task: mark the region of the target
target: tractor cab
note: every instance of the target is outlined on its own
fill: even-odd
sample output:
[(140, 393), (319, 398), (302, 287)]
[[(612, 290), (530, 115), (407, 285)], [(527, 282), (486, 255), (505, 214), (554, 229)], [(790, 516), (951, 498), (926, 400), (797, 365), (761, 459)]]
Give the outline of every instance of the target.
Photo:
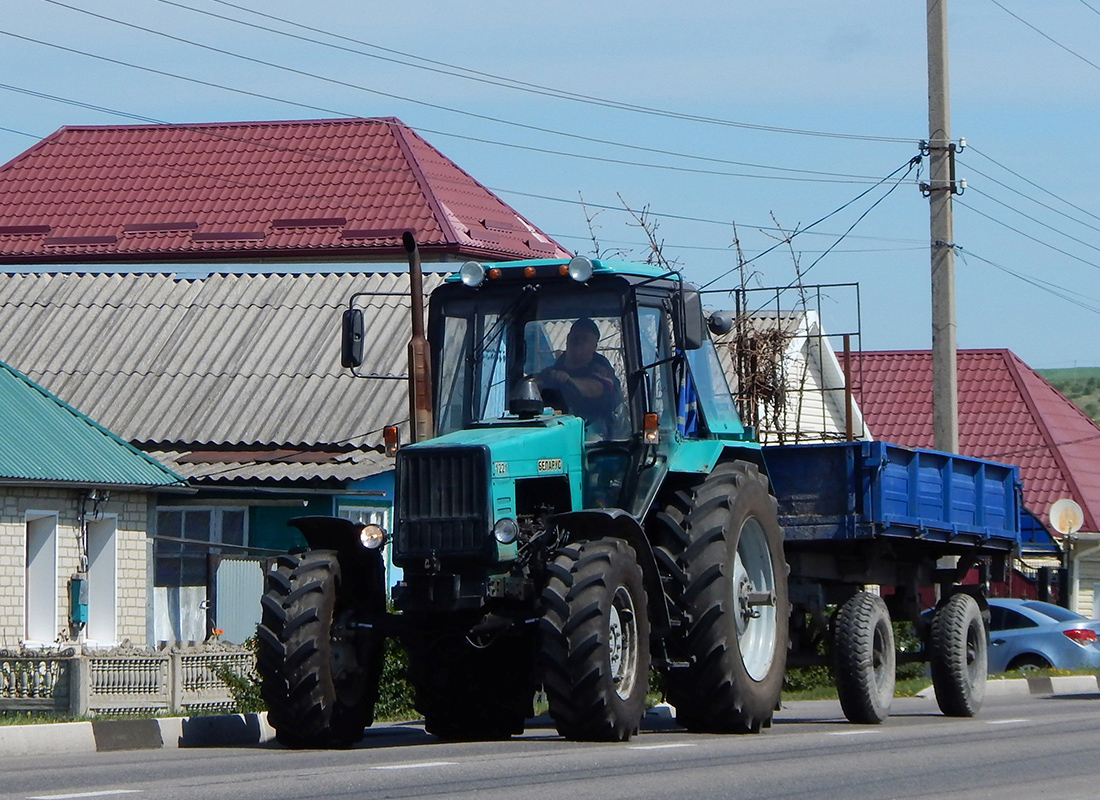
[[(468, 429), (514, 427), (520, 437), (524, 428), (546, 424), (558, 416), (574, 416), (583, 420), (584, 492), (574, 508), (617, 507), (640, 517), (651, 501), (678, 441), (707, 435), (696, 400), (696, 385), (706, 386), (710, 397), (730, 398), (713, 347), (703, 334), (701, 310), (690, 321), (684, 305), (698, 304), (698, 294), (686, 295), (678, 275), (651, 266), (575, 259), (571, 262), (551, 261), (513, 262), (485, 267), (471, 262), (433, 293), (428, 333), (431, 345), (436, 435), (446, 437)], [(720, 431), (738, 419), (731, 404), (710, 413)], [(694, 380), (688, 365), (688, 352), (703, 374)], [(708, 391), (720, 380), (723, 392)]]

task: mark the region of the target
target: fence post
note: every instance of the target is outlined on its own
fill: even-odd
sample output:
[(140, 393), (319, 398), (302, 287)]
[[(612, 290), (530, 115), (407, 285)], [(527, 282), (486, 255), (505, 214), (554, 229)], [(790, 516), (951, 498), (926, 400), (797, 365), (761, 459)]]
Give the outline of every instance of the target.
[(81, 718), (88, 715), (90, 706), (90, 659), (82, 655), (75, 655), (69, 659), (69, 691), (70, 713), (74, 718)]
[(178, 652), (172, 652), (169, 656), (168, 672), (169, 688), (169, 700), (172, 713), (177, 713), (182, 710), (183, 680), (182, 655)]

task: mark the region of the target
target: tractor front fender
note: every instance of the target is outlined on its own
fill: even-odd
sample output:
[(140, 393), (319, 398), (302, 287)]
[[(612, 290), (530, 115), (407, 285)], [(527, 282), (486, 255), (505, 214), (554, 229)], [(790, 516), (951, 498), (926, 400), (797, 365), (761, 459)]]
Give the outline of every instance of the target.
[(353, 594), (356, 598), (355, 605), (368, 607), (374, 611), (385, 611), (385, 566), (381, 549), (372, 550), (363, 546), (359, 537), (361, 525), (343, 518), (323, 516), (307, 516), (290, 519), (287, 524), (295, 528), (303, 535), (311, 550), (335, 550), (343, 578), (340, 590), (342, 599), (350, 599)]
[(566, 530), (570, 540), (593, 540), (605, 538), (617, 538), (626, 541), (634, 550), (643, 573), (644, 584), (649, 600), (648, 604), (652, 635), (659, 638), (668, 634), (671, 629), (670, 615), (652, 547), (641, 525), (632, 515), (620, 509), (605, 509), (599, 508), (567, 512), (555, 515), (548, 521)]

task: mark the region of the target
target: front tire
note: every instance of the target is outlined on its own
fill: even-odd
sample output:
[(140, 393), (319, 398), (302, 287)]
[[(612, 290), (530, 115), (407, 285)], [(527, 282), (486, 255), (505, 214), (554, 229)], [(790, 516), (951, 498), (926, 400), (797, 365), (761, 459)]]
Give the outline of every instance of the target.
[(881, 597), (867, 592), (859, 592), (847, 601), (838, 611), (834, 629), (834, 668), (839, 699), (846, 718), (853, 723), (866, 724), (880, 724), (887, 718), (893, 697), (896, 679), (896, 663), (895, 640), (888, 610)]
[(649, 637), (650, 629), (642, 574), (633, 549), (621, 539), (576, 542), (558, 550), (548, 568), (549, 576), (542, 595), (543, 613), (541, 621), (543, 682), (551, 715), (560, 734), (569, 739), (584, 741), (627, 741), (637, 731), (645, 709), (650, 663)]
[(988, 634), (978, 603), (969, 594), (957, 593), (949, 598), (935, 613), (930, 632), (930, 665), (937, 704), (946, 716), (971, 717), (978, 712), (984, 699), (987, 675), (987, 656)]
[(342, 599), (340, 589), (343, 578), (336, 552), (313, 549), (300, 555), (288, 554), (280, 556), (274, 569), (268, 573), (258, 637), (257, 668), (261, 678), (261, 693), (268, 709), (268, 719), (281, 743), (292, 748), (345, 747), (362, 739), (364, 728), (372, 723), (382, 666), (384, 637), (374, 631), (353, 629), (347, 624), (357, 620), (353, 604)]
[(776, 501), (756, 466), (743, 460), (719, 464), (691, 495), (680, 494), (662, 516), (658, 557), (674, 583), (673, 594), (686, 621), (679, 645), (688, 665), (668, 670), (667, 691), (680, 723), (693, 732), (754, 733), (770, 725), (781, 694), (787, 648), (790, 606), (787, 591), (787, 566), (783, 552), (783, 532), (777, 522)]

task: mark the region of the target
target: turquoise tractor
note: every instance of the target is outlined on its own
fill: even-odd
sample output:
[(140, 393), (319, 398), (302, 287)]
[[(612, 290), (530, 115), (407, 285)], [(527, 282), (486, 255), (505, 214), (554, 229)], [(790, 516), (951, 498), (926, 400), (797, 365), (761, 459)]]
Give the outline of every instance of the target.
[[(500, 739), (522, 732), (541, 686), (558, 732), (572, 740), (626, 741), (639, 729), (654, 669), (681, 725), (695, 732), (757, 732), (769, 726), (779, 700), (788, 645), (789, 606), (783, 536), (758, 443), (740, 422), (709, 330), (728, 330), (728, 320), (704, 316), (699, 293), (678, 274), (652, 265), (581, 258), (466, 264), (432, 293), (426, 334), (430, 364), (411, 368), (414, 424), (423, 425), (414, 442), (396, 448), (394, 530), (318, 516), (296, 520), (310, 547), (281, 557), (268, 576), (258, 643), (262, 690), (279, 740), (292, 747), (345, 746), (359, 739), (373, 718), (386, 636), (398, 636), (409, 655), (408, 672), (427, 731), (449, 740)], [(362, 363), (363, 318), (354, 307), (345, 313), (344, 363), (353, 369)], [(381, 552), (385, 545), (403, 574), (388, 611)]]

